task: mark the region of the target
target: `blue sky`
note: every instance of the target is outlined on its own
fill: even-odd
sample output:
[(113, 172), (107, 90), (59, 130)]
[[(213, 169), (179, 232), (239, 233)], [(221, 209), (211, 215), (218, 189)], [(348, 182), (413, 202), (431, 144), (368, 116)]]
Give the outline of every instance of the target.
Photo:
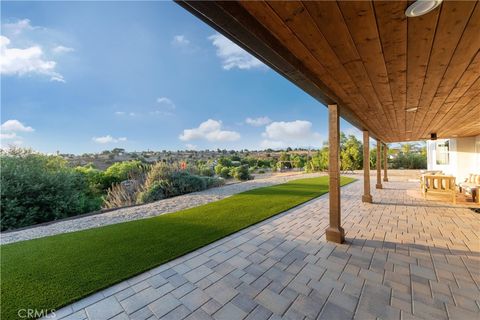
[[(319, 147), (327, 137), (327, 109), (304, 92), (248, 54), (176, 4), (168, 2), (46, 2), (2, 2), (1, 58), (1, 104), (2, 146), (16, 144), (45, 152), (85, 153), (99, 151), (118, 147), (130, 150), (224, 149), (261, 149), (269, 147), (304, 146)], [(342, 129), (349, 133), (359, 134), (351, 125), (342, 121)]]

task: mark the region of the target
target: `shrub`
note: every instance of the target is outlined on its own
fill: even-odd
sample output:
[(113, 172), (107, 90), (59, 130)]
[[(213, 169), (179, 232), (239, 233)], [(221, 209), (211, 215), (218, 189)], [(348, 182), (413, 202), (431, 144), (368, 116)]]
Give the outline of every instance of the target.
[(231, 166), (236, 167), (238, 167), (242, 165), (240, 161), (231, 161)]
[(100, 196), (104, 193), (104, 175), (103, 171), (94, 168), (94, 167), (90, 165), (88, 166), (79, 166), (75, 168), (75, 171), (83, 175), (87, 182), (90, 189), (93, 194)]
[(233, 170), (233, 177), (237, 179), (242, 181), (249, 180), (252, 178), (250, 174), (248, 169), (248, 165), (241, 165), (243, 166), (235, 167)]
[(231, 177), (231, 173), (230, 175), (231, 169), (227, 167), (222, 167), (219, 174), (222, 178), (227, 179)]
[(137, 203), (146, 203), (180, 195), (203, 190), (213, 187), (219, 186), (224, 184), (224, 180), (216, 178), (193, 175), (186, 171), (179, 171), (174, 173), (168, 179), (159, 180), (154, 182), (142, 192), (138, 194)]
[(228, 167), (232, 166), (232, 161), (230, 159), (223, 157), (222, 157), (218, 159), (218, 164), (224, 167)]
[(215, 174), (220, 175), (222, 171), (223, 167), (224, 168), (221, 164), (217, 164), (219, 165), (216, 165), (214, 169), (215, 173)]
[(167, 180), (171, 179), (171, 177), (176, 171), (180, 170), (178, 166), (179, 165), (166, 164), (168, 163), (162, 162), (157, 162), (151, 167), (146, 176), (145, 187), (145, 189), (149, 189), (153, 184), (154, 182), (163, 180)]
[(164, 180), (160, 180), (162, 181), (157, 181), (152, 184), (149, 189), (144, 191), (139, 194), (137, 199), (137, 203), (147, 203), (157, 201), (165, 198), (165, 191), (164, 193), (166, 181)]
[(66, 161), (59, 157), (33, 153), (29, 150), (19, 149), (12, 149), (8, 151), (3, 151), (0, 156), (1, 182), (1, 230), (13, 229), (72, 216), (99, 209), (101, 204), (101, 198), (93, 194), (84, 175), (67, 165)]
[(203, 165), (198, 168), (199, 174), (199, 175), (203, 176), (207, 176), (210, 177), (214, 176), (215, 172), (214, 171), (211, 167), (212, 166), (205, 165)]
[(187, 172), (182, 171), (178, 172), (175, 172), (172, 176), (170, 181), (171, 185), (171, 190), (169, 190), (172, 194), (168, 196), (174, 196), (194, 192), (203, 190), (207, 188), (206, 181), (200, 177), (196, 175), (192, 175)]
[(225, 184), (225, 180), (223, 178), (207, 177), (202, 177), (206, 182), (207, 189), (210, 188), (217, 187), (221, 186)]
[(107, 191), (107, 195), (105, 196), (103, 208), (116, 208), (133, 205), (137, 203), (137, 197), (140, 192), (141, 184), (136, 181), (132, 187), (132, 185), (128, 185), (124, 183), (117, 183), (112, 185)]
[(427, 167), (427, 160), (425, 155), (412, 153), (407, 154), (401, 153), (394, 159), (392, 164), (393, 168), (416, 169), (423, 169)]
[(133, 160), (129, 161), (118, 162), (113, 164), (105, 170), (104, 175), (104, 180), (103, 184), (105, 189), (108, 189), (111, 185), (115, 183), (119, 183), (132, 177), (142, 174), (144, 170), (143, 166), (141, 162), (137, 160)]

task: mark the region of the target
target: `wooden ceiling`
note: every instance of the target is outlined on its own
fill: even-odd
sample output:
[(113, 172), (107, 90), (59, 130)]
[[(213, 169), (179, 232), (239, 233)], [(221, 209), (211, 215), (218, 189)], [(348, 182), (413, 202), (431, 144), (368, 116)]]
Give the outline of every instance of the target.
[(408, 18), (403, 14), (408, 5), (407, 1), (266, 1), (178, 1), (179, 4), (257, 57), (323, 103), (336, 103), (340, 105), (342, 116), (359, 128), (370, 130), (373, 136), (385, 142), (392, 142), (428, 139), (431, 133), (437, 133), (438, 137), (470, 136), (480, 134), (480, 3), (476, 1), (444, 1), (440, 7), (422, 17)]

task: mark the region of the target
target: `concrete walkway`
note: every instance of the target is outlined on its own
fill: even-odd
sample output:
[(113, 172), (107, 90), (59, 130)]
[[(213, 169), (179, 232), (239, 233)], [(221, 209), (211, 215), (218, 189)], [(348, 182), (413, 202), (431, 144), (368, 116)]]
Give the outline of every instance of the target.
[(339, 245), (326, 242), (324, 232), (328, 223), (328, 194), (296, 208), (216, 242), (201, 249), (88, 297), (56, 312), (57, 319), (259, 319), (454, 319), (478, 319), (480, 315), (480, 216), (467, 208), (452, 206), (448, 204), (424, 201), (418, 191), (418, 183), (406, 181), (400, 177), (394, 177), (380, 190), (371, 189), (375, 204), (365, 204), (361, 202), (362, 181), (356, 182), (341, 189), (343, 224), (346, 231), (347, 244)]

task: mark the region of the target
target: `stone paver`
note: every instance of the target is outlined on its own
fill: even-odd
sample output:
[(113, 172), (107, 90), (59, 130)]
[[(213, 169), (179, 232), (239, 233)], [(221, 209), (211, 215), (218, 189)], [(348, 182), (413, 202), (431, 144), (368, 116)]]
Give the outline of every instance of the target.
[(181, 305), (181, 302), (174, 297), (173, 295), (169, 294), (166, 295), (148, 305), (149, 308), (159, 319), (173, 310), (177, 307)]
[(91, 319), (106, 320), (111, 318), (123, 312), (123, 308), (116, 299), (115, 297), (110, 297), (100, 301), (95, 303), (96, 304), (91, 305), (85, 309), (87, 316)]
[(102, 319), (265, 319), (474, 319), (480, 318), (480, 216), (467, 208), (433, 201), (425, 201), (420, 195), (417, 182), (410, 182), (400, 176), (392, 176), (380, 191), (372, 188), (373, 204), (361, 203), (362, 181), (357, 182), (342, 188), (342, 223), (346, 233), (347, 243), (340, 245), (326, 242), (324, 231), (328, 224), (328, 194), (207, 246), (150, 271), (111, 287), (64, 308), (57, 319), (79, 318)]

